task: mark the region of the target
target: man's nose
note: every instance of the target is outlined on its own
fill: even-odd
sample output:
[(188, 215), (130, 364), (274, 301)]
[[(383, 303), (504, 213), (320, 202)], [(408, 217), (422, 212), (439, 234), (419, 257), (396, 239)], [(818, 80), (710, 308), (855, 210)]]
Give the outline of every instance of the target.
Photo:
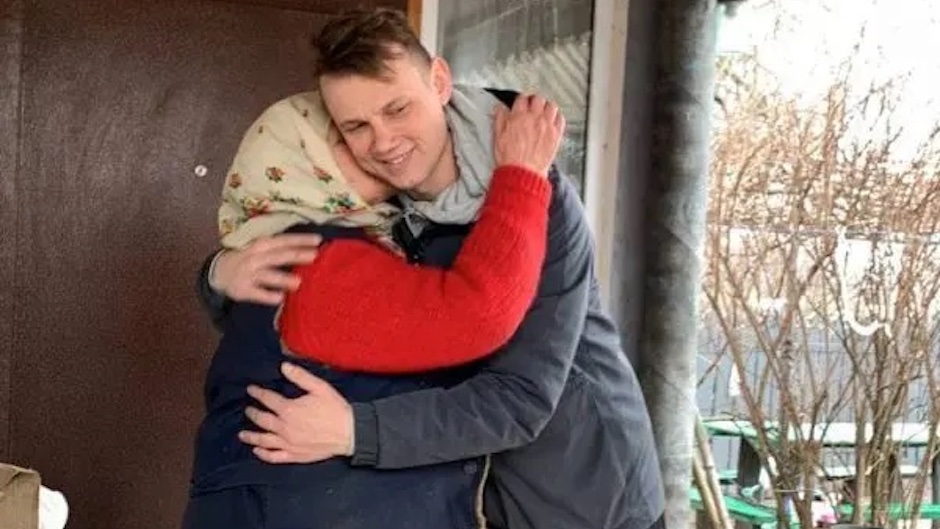
[(377, 154), (381, 154), (388, 153), (394, 150), (395, 146), (395, 135), (393, 130), (382, 122), (373, 126), (373, 151)]

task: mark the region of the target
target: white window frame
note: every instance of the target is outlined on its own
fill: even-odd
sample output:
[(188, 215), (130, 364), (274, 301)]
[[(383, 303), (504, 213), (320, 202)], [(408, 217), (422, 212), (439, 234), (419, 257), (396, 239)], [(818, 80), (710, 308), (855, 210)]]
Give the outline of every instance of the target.
[(585, 208), (596, 242), (596, 269), (603, 299), (609, 302), (614, 242), (614, 229), (616, 225), (616, 205), (620, 167), (620, 156), (628, 15), (629, 0), (595, 0), (593, 25), (585, 163), (584, 196)]
[(439, 0), (422, 0), (421, 8), (420, 35), (421, 42), (428, 51), (433, 55), (437, 55), (441, 52), (438, 48), (438, 35), (440, 31), (439, 24)]

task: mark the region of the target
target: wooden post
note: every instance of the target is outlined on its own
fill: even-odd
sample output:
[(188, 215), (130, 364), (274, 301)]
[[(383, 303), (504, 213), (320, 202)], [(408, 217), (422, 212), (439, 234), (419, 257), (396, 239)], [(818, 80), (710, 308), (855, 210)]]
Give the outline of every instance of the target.
[[(22, 0), (0, 2), (0, 97), (0, 176), (0, 224), (0, 241), (16, 241), (18, 210), (17, 190), (19, 179), (18, 163), (20, 148), (19, 118), (22, 107), (20, 101), (21, 97), (25, 9)], [(0, 284), (4, 292), (0, 296), (0, 343), (4, 344), (0, 349), (0, 462), (11, 459), (11, 424), (13, 412), (12, 402), (13, 366), (16, 357), (14, 335), (15, 307), (23, 306), (15, 303), (12, 295), (18, 253), (20, 249), (16, 243), (7, 242), (0, 247)]]
[[(700, 416), (696, 413), (695, 422), (695, 448), (693, 462), (702, 466), (703, 478), (706, 482), (704, 486), (710, 490), (714, 506), (715, 516), (713, 524), (716, 529), (733, 529), (733, 524), (724, 501), (724, 498), (710, 445), (710, 440)], [(703, 485), (699, 485), (701, 492)], [(697, 481), (699, 476), (695, 476)]]
[(934, 503), (940, 503), (940, 456), (935, 455), (931, 461), (931, 501)]
[(411, 28), (417, 35), (421, 35), (422, 4), (422, 0), (408, 0), (407, 7), (407, 15)]
[[(932, 503), (940, 503), (940, 456), (934, 455), (931, 460), (931, 473), (930, 477), (931, 489), (931, 499)], [(940, 521), (933, 521), (931, 525), (932, 529), (940, 529)]]
[[(701, 458), (697, 450), (693, 457), (693, 480), (701, 498), (704, 516), (696, 516), (697, 523), (696, 529), (729, 529), (723, 526), (722, 518), (717, 506), (715, 492), (711, 487)], [(700, 527), (698, 524), (706, 521), (706, 527)]]
[(758, 442), (755, 440), (750, 440), (742, 436), (740, 440), (737, 468), (737, 483), (742, 488), (752, 487), (760, 483), (760, 475), (762, 464), (760, 457), (752, 442)]

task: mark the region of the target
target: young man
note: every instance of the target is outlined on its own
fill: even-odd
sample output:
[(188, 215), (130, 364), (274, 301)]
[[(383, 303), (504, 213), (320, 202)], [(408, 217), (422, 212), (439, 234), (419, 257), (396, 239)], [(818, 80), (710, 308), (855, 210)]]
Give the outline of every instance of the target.
[[(537, 297), (511, 341), (478, 367), (472, 376), (452, 387), (428, 389), (350, 405), (325, 382), (295, 367), (284, 369), (284, 375), (308, 393), (289, 400), (271, 390), (254, 387), (249, 391), (268, 411), (252, 408), (246, 413), (264, 432), (242, 432), (242, 441), (255, 446), (258, 457), (270, 463), (310, 463), (338, 456), (351, 456), (351, 465), (388, 469), (412, 468), (492, 454), (492, 471), (483, 500), (490, 527), (516, 529), (644, 529), (662, 526), (663, 493), (648, 414), (636, 377), (620, 347), (617, 331), (602, 308), (595, 278), (591, 236), (578, 198), (571, 183), (554, 173), (547, 254)], [(490, 113), (475, 110), (513, 102), (514, 94), (454, 88), (446, 62), (428, 55), (399, 13), (382, 10), (352, 13), (326, 24), (317, 42), (319, 86), (327, 108), (358, 164), (399, 191), (405, 214), (396, 236), (413, 262), (449, 263), (481, 205), (491, 158)], [(295, 279), (277, 268), (310, 260), (317, 242), (294, 237), (266, 240), (242, 251), (223, 254), (206, 262), (199, 287), (217, 322), (225, 319), (226, 302), (219, 295), (242, 301), (278, 303), (282, 291), (295, 287)], [(545, 106), (543, 99), (531, 96), (528, 105)]]

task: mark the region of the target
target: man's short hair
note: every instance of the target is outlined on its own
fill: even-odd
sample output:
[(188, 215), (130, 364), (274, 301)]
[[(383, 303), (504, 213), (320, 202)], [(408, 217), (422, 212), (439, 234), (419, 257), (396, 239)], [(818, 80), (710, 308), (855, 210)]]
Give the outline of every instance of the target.
[(385, 78), (389, 73), (387, 62), (409, 54), (423, 63), (430, 65), (432, 58), (410, 26), (404, 13), (398, 10), (385, 8), (351, 10), (327, 22), (313, 41), (316, 56), (314, 69), (315, 79), (328, 75), (360, 75), (372, 78)]

